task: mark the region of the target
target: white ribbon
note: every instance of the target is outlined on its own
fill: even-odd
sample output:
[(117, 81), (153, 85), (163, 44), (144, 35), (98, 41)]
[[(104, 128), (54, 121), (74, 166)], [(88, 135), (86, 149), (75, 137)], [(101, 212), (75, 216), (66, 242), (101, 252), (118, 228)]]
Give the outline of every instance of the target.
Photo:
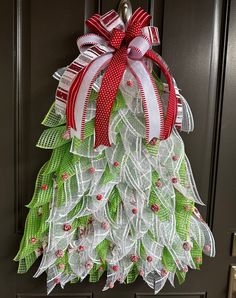
[[(100, 71), (104, 69), (109, 63), (115, 51), (115, 49), (109, 45), (106, 39), (96, 34), (91, 33), (78, 38), (77, 44), (81, 54), (68, 66), (60, 79), (56, 94), (56, 103), (55, 107), (57, 113), (64, 114), (66, 108), (68, 97), (72, 83), (79, 73), (86, 67), (88, 67), (82, 78), (76, 97), (73, 111), (68, 111), (68, 113), (73, 115), (74, 119), (75, 127), (70, 127), (71, 136), (75, 136), (83, 140), (84, 123), (87, 103), (93, 83)], [(135, 37), (129, 44), (127, 48), (128, 58), (128, 66), (138, 82), (139, 87), (141, 91), (142, 99), (145, 112), (147, 129), (146, 138), (148, 142), (155, 138), (161, 139), (163, 125), (164, 121), (161, 104), (157, 89), (153, 80), (145, 66), (142, 59), (151, 46), (159, 43), (158, 29), (155, 27), (147, 26), (142, 29), (142, 35)], [(105, 29), (110, 32), (115, 28), (125, 30), (124, 24), (115, 11), (111, 11), (101, 17), (100, 22)]]

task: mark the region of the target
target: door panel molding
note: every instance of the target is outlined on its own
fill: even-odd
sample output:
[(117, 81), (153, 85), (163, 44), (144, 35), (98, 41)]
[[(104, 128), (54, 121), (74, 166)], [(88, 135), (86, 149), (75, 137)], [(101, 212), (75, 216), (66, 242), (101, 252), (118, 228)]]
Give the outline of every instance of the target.
[[(14, 43), (13, 48), (14, 66), (13, 70), (14, 86), (13, 90), (14, 94), (14, 160), (14, 191), (15, 195), (14, 199), (15, 213), (15, 233), (22, 234), (23, 232), (25, 218), (27, 211), (24, 206), (30, 199), (33, 193), (34, 178), (31, 174), (32, 170), (32, 164), (31, 166), (28, 159), (31, 143), (32, 147), (36, 144), (30, 140), (29, 131), (29, 121), (31, 109), (33, 102), (37, 97), (32, 94), (32, 80), (35, 80), (35, 70), (31, 68), (35, 68), (35, 62), (31, 56), (36, 54), (31, 52), (32, 47), (36, 41), (36, 37), (33, 36), (35, 28), (40, 25), (33, 23), (34, 3), (30, 0), (14, 0), (14, 11), (13, 18), (14, 26), (13, 37)], [(81, 4), (83, 19), (87, 18), (100, 10), (101, 4), (101, 0), (84, 0), (83, 5)], [(75, 58), (78, 53), (76, 46), (76, 38), (69, 36), (68, 40), (72, 43), (68, 46), (71, 52), (75, 49), (71, 57)], [(84, 24), (78, 23), (78, 35), (83, 33), (86, 30)], [(48, 94), (53, 94), (56, 85), (50, 82), (51, 86), (48, 90)], [(52, 18), (57, 22), (56, 8)], [(72, 7), (73, 2), (70, 9), (74, 16), (76, 13)], [(39, 130), (33, 133), (38, 137), (41, 131)], [(46, 156), (48, 152), (41, 152), (42, 156)], [(62, 5), (63, 1), (59, 1), (57, 5)], [(48, 109), (52, 101), (48, 101)], [(60, 67), (65, 66), (60, 64), (55, 67)], [(27, 177), (31, 177), (33, 179), (28, 181)], [(51, 72), (48, 79), (51, 80)], [(46, 109), (43, 113), (44, 115), (47, 111)], [(69, 55), (67, 51), (66, 57)], [(29, 187), (29, 183), (33, 184)]]
[(223, 1), (219, 0), (215, 0), (215, 7), (214, 30), (212, 48), (212, 69), (210, 79), (209, 93), (212, 101), (216, 101), (215, 108), (211, 113), (214, 118), (213, 140), (212, 143), (212, 160), (210, 172), (209, 185), (209, 189), (207, 209), (207, 221), (212, 231), (214, 227), (214, 218), (215, 202), (217, 182), (217, 173), (219, 157), (220, 140), (220, 136), (222, 120), (223, 103), (225, 78), (226, 59), (227, 53), (228, 32), (229, 28), (230, 8), (231, 0), (227, 0)]
[[(91, 293), (64, 293), (62, 294), (50, 294), (50, 297), (59, 298), (65, 298), (69, 297), (80, 298), (92, 298), (93, 296), (93, 294)], [(15, 296), (18, 298), (31, 298), (31, 297), (35, 298), (48, 297), (48, 295), (46, 294), (28, 293), (19, 293)]]
[[(179, 293), (175, 292), (177, 293), (160, 293), (159, 292), (158, 297), (167, 297), (165, 298), (172, 297), (174, 298), (177, 297), (196, 298), (206, 298), (207, 296), (206, 292), (200, 292), (202, 293), (197, 292), (189, 293)], [(152, 297), (156, 297), (156, 295), (148, 293), (136, 293), (135, 296), (135, 298), (140, 298), (144, 297), (147, 298)]]
[(15, 181), (14, 185), (15, 191), (15, 231), (18, 233), (22, 233), (23, 225), (23, 211), (22, 213), (23, 203), (22, 199), (25, 193), (25, 184), (23, 179), (26, 169), (26, 162), (25, 164), (26, 157), (24, 147), (24, 142), (27, 142), (26, 130), (27, 126), (27, 121), (26, 121), (28, 113), (28, 101), (30, 97), (30, 59), (29, 61), (30, 53), (30, 0), (14, 0), (14, 30), (13, 34), (14, 38), (14, 46), (13, 50), (14, 56), (14, 96), (15, 126), (15, 138), (14, 142), (15, 154)]

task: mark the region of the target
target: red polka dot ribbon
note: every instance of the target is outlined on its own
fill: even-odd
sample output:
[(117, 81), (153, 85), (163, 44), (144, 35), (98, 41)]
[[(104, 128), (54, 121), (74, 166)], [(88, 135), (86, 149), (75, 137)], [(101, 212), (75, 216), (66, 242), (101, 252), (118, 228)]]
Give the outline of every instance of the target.
[[(87, 26), (95, 33), (89, 33), (78, 38), (77, 43), (81, 54), (67, 67), (60, 80), (56, 93), (56, 112), (62, 114), (66, 113), (68, 129), (72, 137), (75, 136), (83, 140), (84, 136), (84, 128), (88, 99), (90, 94), (95, 80), (102, 70), (105, 70), (98, 96), (96, 104), (95, 129), (95, 148), (101, 145), (110, 146), (109, 135), (109, 124), (110, 116), (119, 86), (126, 68), (129, 69), (134, 76), (138, 84), (140, 91), (144, 109), (146, 125), (146, 139), (149, 143), (153, 138), (164, 139), (169, 136), (175, 123), (177, 110), (177, 100), (175, 91), (173, 78), (166, 64), (160, 56), (151, 50), (151, 46), (159, 44), (158, 28), (149, 25), (151, 16), (139, 7), (134, 13), (126, 26), (116, 12), (112, 10), (101, 16), (97, 14), (93, 16), (86, 21)], [(160, 97), (152, 76), (143, 59), (144, 57), (150, 59), (159, 66), (167, 81), (169, 88), (169, 95), (167, 113), (164, 118)]]

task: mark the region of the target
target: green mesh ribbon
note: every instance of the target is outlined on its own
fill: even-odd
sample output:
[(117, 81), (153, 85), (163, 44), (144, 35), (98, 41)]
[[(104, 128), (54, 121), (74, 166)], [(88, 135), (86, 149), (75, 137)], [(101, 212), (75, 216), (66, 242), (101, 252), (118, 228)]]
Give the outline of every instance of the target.
[[(22, 259), (19, 260), (18, 270), (17, 273), (22, 274), (27, 272), (33, 264), (36, 261), (37, 257), (35, 253), (36, 252), (33, 252), (31, 253)], [(15, 260), (17, 260), (16, 258)]]
[(138, 267), (136, 263), (134, 263), (132, 267), (127, 276), (126, 280), (127, 284), (133, 283), (137, 278), (139, 274), (139, 272)]
[(55, 103), (53, 103), (47, 114), (42, 122), (43, 125), (49, 127), (54, 127), (59, 126), (66, 123), (66, 119), (65, 115), (60, 115), (56, 114), (55, 109)]
[(164, 247), (162, 257), (162, 262), (167, 271), (171, 272), (175, 272), (176, 268), (176, 265), (174, 261), (172, 256), (169, 251), (166, 247)]
[(154, 145), (152, 145), (148, 143), (145, 143), (145, 145), (149, 154), (154, 157), (157, 157), (158, 152), (159, 148), (160, 141), (159, 143), (159, 141)]
[[(56, 206), (63, 206), (66, 200), (65, 187), (65, 183), (68, 179), (75, 179), (75, 170), (78, 163), (82, 169), (87, 169), (91, 164), (91, 159), (74, 153), (86, 151), (91, 148), (94, 141), (94, 119), (85, 123), (83, 143), (80, 139), (75, 137), (68, 139), (65, 134), (67, 133), (66, 120), (65, 115), (58, 115), (55, 111), (55, 104), (53, 104), (42, 122), (44, 126), (48, 127), (41, 135), (38, 141), (37, 146), (44, 149), (52, 149), (52, 153), (49, 160), (40, 170), (36, 180), (34, 193), (31, 202), (27, 205), (29, 212), (26, 220), (24, 234), (21, 241), (20, 248), (15, 260), (19, 262), (18, 272), (23, 273), (27, 271), (37, 259), (36, 250), (41, 248), (45, 241), (49, 227), (47, 221), (53, 196), (55, 196), (56, 202)], [(186, 241), (189, 235), (188, 231), (194, 203), (184, 197), (181, 193), (175, 190), (176, 200), (175, 214), (176, 222), (176, 230), (181, 240)], [(110, 249), (110, 240), (104, 239), (96, 246), (96, 252), (102, 264), (94, 264), (89, 273), (89, 282), (97, 282), (107, 269), (106, 257)], [(86, 206), (87, 200), (90, 199), (87, 191), (74, 207), (67, 215), (68, 220), (73, 219), (72, 224), (72, 228), (75, 234), (78, 228), (86, 228), (89, 224), (90, 216), (79, 216), (80, 211)], [(169, 220), (171, 211), (163, 204), (156, 194), (156, 183), (160, 177), (156, 171), (152, 171), (152, 184), (148, 204), (150, 208), (154, 203), (161, 207), (159, 211), (155, 213), (162, 222)], [(116, 222), (118, 211), (121, 205), (122, 201), (121, 197), (117, 188), (113, 186), (106, 208), (106, 213), (112, 225)], [(185, 279), (186, 273), (177, 269), (175, 262), (168, 248), (164, 247), (162, 255), (162, 262), (165, 269), (170, 272), (176, 273), (179, 283), (183, 283)], [(141, 261), (146, 261), (147, 254), (141, 240), (140, 239), (139, 252), (139, 261), (133, 264), (125, 280), (129, 284), (134, 282), (139, 274), (139, 266)], [(109, 183), (115, 179), (120, 173), (120, 168), (111, 170), (107, 164), (99, 183), (104, 185)], [(112, 109), (111, 119), (115, 118), (118, 110), (126, 108), (125, 100), (120, 90), (117, 94), (115, 102)], [(202, 249), (194, 240), (191, 255), (196, 266), (199, 269), (202, 262)], [(62, 270), (67, 274), (71, 274), (72, 272), (68, 262), (68, 254), (66, 250), (64, 256), (55, 260), (55, 265), (63, 264), (66, 266)], [(186, 187), (187, 180), (187, 171), (185, 159), (183, 160), (179, 172), (180, 182), (182, 186)], [(159, 149), (160, 141), (157, 141), (156, 145), (145, 144), (146, 150), (152, 157), (157, 158)], [(152, 74), (160, 96), (163, 92), (164, 88), (163, 84), (156, 74)], [(122, 142), (122, 138), (120, 134), (121, 128), (126, 124), (121, 120), (116, 127), (117, 136), (116, 143)], [(89, 99), (90, 103), (95, 102), (98, 94), (92, 89)], [(148, 234), (153, 241), (157, 241), (157, 235), (154, 235), (149, 229)], [(105, 152), (103, 152), (93, 159), (106, 158)], [(135, 234), (132, 225), (129, 230), (130, 235)], [(120, 156), (118, 162), (122, 163), (123, 156)], [(80, 278), (75, 278), (72, 283), (78, 282)], [(73, 180), (69, 181), (73, 184)]]
[(140, 250), (139, 254), (140, 252), (140, 257), (145, 260), (146, 258), (146, 252), (144, 247), (142, 241), (140, 241)]
[[(180, 237), (183, 241), (188, 239), (188, 233), (190, 221), (190, 219), (192, 215), (192, 211), (194, 204), (195, 203), (191, 201), (186, 199), (180, 192), (176, 191), (175, 190), (176, 200), (176, 208), (175, 212), (176, 222), (176, 230)], [(190, 211), (186, 211), (186, 206), (188, 206), (190, 207)]]
[[(170, 213), (169, 209), (162, 203), (153, 190), (151, 190), (150, 196), (149, 199), (149, 204), (150, 208), (153, 204), (157, 204), (160, 208), (160, 210), (159, 211), (155, 213), (159, 218), (162, 221), (167, 221), (169, 219)], [(153, 189), (153, 185), (152, 188)]]
[(66, 126), (62, 125), (64, 126), (55, 127), (44, 130), (39, 139), (37, 146), (38, 147), (45, 149), (54, 149), (63, 145), (69, 142), (69, 140), (66, 140), (63, 136), (66, 131)]
[(102, 185), (103, 184), (106, 184), (113, 180), (115, 177), (115, 175), (111, 173), (109, 166), (107, 165), (104, 172), (103, 173), (101, 180)]
[(75, 175), (75, 167), (76, 163), (80, 160), (80, 157), (77, 155), (70, 153), (70, 144), (66, 144), (65, 147), (67, 147), (63, 157), (62, 157), (60, 166), (57, 170), (56, 172), (57, 178), (58, 187), (60, 187), (64, 182), (64, 174), (68, 175), (68, 178), (70, 178)]
[(193, 246), (191, 250), (191, 255), (197, 269), (199, 270), (202, 263), (202, 248), (195, 242), (197, 241), (193, 241)]
[(177, 274), (178, 281), (180, 285), (183, 283), (184, 283), (186, 277), (186, 273), (177, 269), (176, 272), (176, 276)]
[(114, 221), (116, 220), (116, 218), (118, 207), (119, 206), (121, 202), (121, 198), (119, 194), (119, 192), (116, 187), (114, 187), (109, 197), (108, 206), (108, 214), (110, 218)]
[(109, 247), (110, 242), (106, 239), (105, 239), (97, 245), (96, 250), (99, 256), (103, 263), (104, 263)]

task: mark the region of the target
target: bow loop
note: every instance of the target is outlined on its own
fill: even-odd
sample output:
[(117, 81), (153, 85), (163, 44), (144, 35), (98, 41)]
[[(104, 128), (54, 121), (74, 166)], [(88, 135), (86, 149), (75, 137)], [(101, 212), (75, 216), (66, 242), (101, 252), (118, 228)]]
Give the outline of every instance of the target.
[(137, 36), (131, 41), (128, 47), (128, 52), (129, 58), (134, 59), (141, 59), (150, 48), (151, 46), (151, 44), (149, 40), (146, 36)]
[(121, 30), (125, 28), (124, 24), (118, 13), (114, 10), (112, 10), (108, 12), (107, 13), (100, 17), (100, 22), (103, 27), (109, 32), (113, 32), (111, 31), (115, 28), (121, 29)]
[(80, 52), (83, 53), (85, 52), (94, 45), (101, 45), (106, 44), (106, 39), (96, 34), (90, 33), (82, 36), (77, 39), (77, 45)]
[(158, 28), (154, 26), (146, 26), (142, 28), (142, 34), (147, 37), (150, 41), (152, 45), (152, 46), (156, 46), (160, 45), (160, 41)]
[[(87, 20), (86, 25), (97, 34), (92, 33), (86, 34), (78, 39), (77, 43), (81, 54), (67, 67), (60, 80), (56, 93), (56, 111), (60, 114), (66, 111), (67, 125), (71, 135), (83, 140), (87, 105), (92, 87), (97, 77), (101, 71), (105, 71), (101, 83), (96, 104), (95, 127), (95, 148), (101, 145), (110, 146), (109, 135), (109, 121), (112, 109), (120, 83), (127, 68), (131, 71), (137, 82), (140, 90), (145, 114), (146, 128), (146, 139), (148, 143), (153, 138), (164, 139), (169, 136), (176, 120), (177, 106), (177, 101), (173, 82), (173, 78), (165, 62), (156, 54), (151, 49), (151, 45), (157, 45), (160, 43), (158, 29), (153, 26), (149, 26), (151, 16), (141, 8), (138, 8), (131, 17), (126, 27), (118, 14), (113, 10), (102, 16), (96, 14)], [(144, 59), (148, 58), (159, 66), (166, 78), (169, 88), (169, 92), (168, 105), (166, 113), (166, 117), (164, 117), (162, 105), (156, 86), (149, 69), (146, 66)]]
[(109, 41), (110, 44), (113, 48), (118, 49), (121, 47), (122, 42), (124, 39), (126, 35), (125, 32), (117, 28), (114, 28), (112, 31), (110, 40)]
[(126, 34), (126, 38), (125, 36), (127, 43), (130, 43), (132, 39), (133, 40), (136, 37), (140, 35), (142, 35), (142, 31), (141, 30), (142, 28), (140, 23), (138, 22), (134, 22), (136, 23), (133, 23), (127, 27)]

